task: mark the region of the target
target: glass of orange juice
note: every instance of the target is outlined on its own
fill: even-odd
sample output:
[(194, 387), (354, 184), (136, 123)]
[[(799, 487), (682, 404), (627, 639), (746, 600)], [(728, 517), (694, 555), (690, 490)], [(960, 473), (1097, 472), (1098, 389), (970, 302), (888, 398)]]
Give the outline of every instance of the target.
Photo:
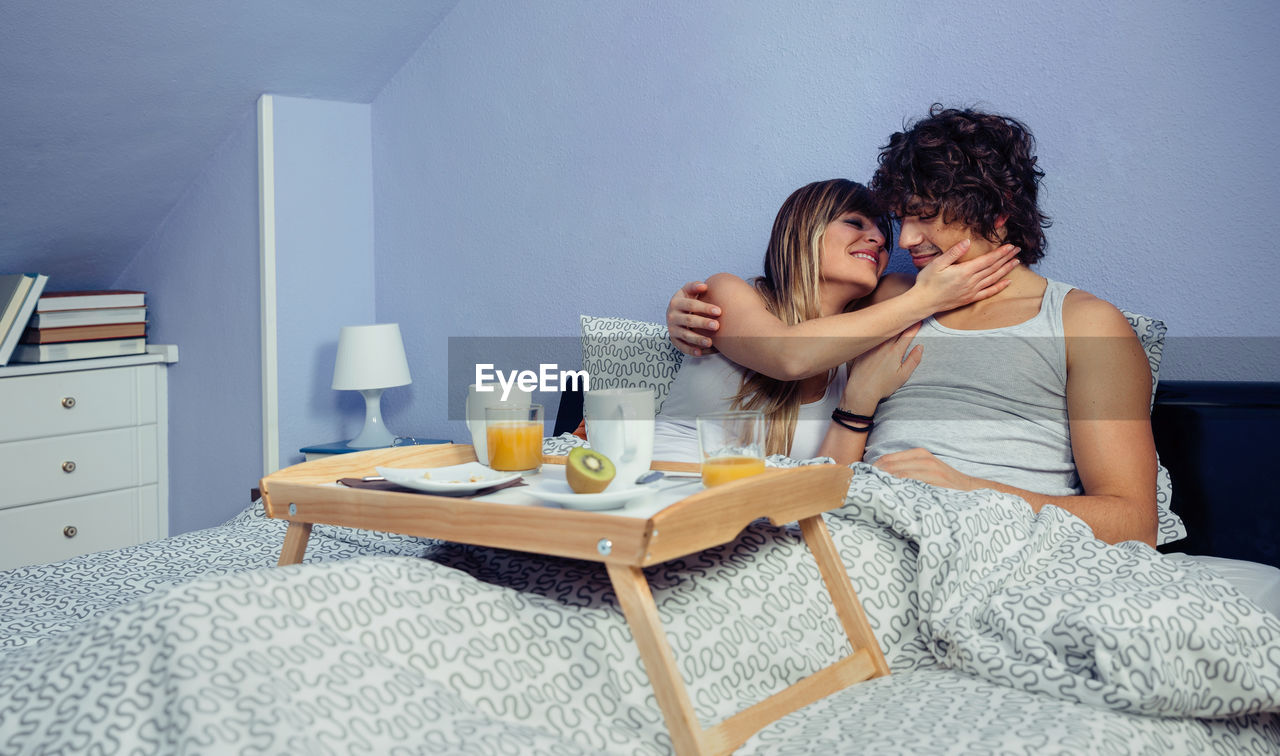
[(538, 471), (542, 463), (542, 446), (544, 435), (543, 406), (539, 404), (521, 406), (500, 404), (485, 408), (486, 442), (489, 466), (494, 470), (530, 473)]
[(696, 421), (698, 439), (701, 457), (701, 473), (704, 486), (709, 487), (761, 473), (765, 470), (764, 457), (765, 430), (763, 413), (757, 410), (727, 412), (697, 416)]

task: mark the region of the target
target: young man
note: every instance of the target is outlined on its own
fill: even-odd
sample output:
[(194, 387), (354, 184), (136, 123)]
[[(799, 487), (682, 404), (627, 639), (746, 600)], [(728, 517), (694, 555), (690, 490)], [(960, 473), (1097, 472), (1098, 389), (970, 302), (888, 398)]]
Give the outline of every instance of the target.
[[(971, 110), (944, 109), (935, 105), (928, 117), (892, 137), (883, 151), (871, 188), (901, 223), (900, 242), (918, 269), (962, 239), (971, 243), (963, 260), (975, 258), (1006, 242), (1020, 247), (1021, 264), (1008, 275), (1010, 285), (995, 296), (927, 318), (913, 342), (924, 345), (921, 365), (890, 397), (867, 395), (845, 410), (875, 418), (870, 435), (849, 428), (833, 453), (838, 459), (863, 459), (892, 474), (954, 489), (994, 489), (1023, 497), (1036, 511), (1049, 503), (1071, 512), (1091, 526), (1097, 538), (1110, 542), (1140, 540), (1154, 545), (1156, 536), (1155, 455), (1149, 420), (1150, 372), (1144, 353), (1126, 319), (1114, 306), (1078, 289), (1046, 279), (1027, 267), (1044, 256), (1046, 218), (1038, 209), (1039, 172), (1031, 133), (1015, 119)], [(691, 283), (674, 296), (667, 314), (673, 342), (688, 354), (706, 347), (716, 326), (714, 303), (695, 301), (702, 287)], [(909, 289), (912, 276), (886, 276), (871, 298), (879, 301)]]

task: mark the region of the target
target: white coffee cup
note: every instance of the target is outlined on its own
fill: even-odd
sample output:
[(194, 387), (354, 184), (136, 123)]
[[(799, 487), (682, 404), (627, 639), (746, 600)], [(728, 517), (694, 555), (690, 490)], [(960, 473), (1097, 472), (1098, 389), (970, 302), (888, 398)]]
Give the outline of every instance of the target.
[(468, 392), (465, 407), (465, 418), (477, 459), (482, 464), (488, 465), (487, 442), (487, 434), (485, 414), (486, 408), (504, 404), (515, 407), (529, 407), (532, 402), (532, 393), (522, 390), (515, 386), (511, 387), (506, 400), (502, 401), (502, 389), (496, 385), (489, 386), (490, 391), (477, 391), (476, 383), (468, 386)]
[(587, 391), (584, 395), (583, 406), (588, 441), (592, 448), (598, 450), (614, 463), (616, 470), (615, 478), (605, 490), (613, 491), (631, 487), (639, 475), (649, 470), (652, 461), (655, 423), (655, 400), (653, 391), (648, 388), (620, 388)]

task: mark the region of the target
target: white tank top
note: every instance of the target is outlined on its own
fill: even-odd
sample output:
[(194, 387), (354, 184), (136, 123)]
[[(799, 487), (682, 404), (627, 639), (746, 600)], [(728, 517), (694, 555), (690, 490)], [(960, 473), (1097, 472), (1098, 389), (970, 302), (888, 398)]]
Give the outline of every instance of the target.
[(929, 317), (912, 343), (923, 345), (922, 361), (904, 385), (878, 406), (863, 461), (873, 462), (882, 455), (920, 446), (962, 473), (1043, 494), (1064, 496), (1082, 493), (1072, 451), (1066, 400), (1066, 349), (1061, 305), (1072, 286), (1049, 280), (1038, 314), (1023, 323), (997, 329), (961, 330), (948, 328)]
[[(738, 393), (745, 370), (718, 353), (703, 357), (685, 357), (667, 398), (656, 420), (654, 460), (699, 462), (699, 457), (695, 420), (698, 415), (732, 410), (732, 398)], [(842, 396), (846, 378), (845, 366), (841, 366), (822, 399), (801, 406), (789, 457), (806, 459), (815, 457), (830, 425), (831, 414)]]

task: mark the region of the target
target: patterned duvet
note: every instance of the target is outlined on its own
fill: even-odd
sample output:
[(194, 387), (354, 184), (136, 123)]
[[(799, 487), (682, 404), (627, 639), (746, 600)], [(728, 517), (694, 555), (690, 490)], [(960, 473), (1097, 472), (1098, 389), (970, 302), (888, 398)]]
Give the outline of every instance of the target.
[[(600, 565), (317, 526), (304, 565), (272, 569), (285, 529), (254, 505), (224, 526), (117, 551), (0, 573), (0, 753), (668, 753), (671, 746), (629, 632)], [(1167, 561), (1147, 546), (1099, 544), (1078, 520), (1052, 507), (1037, 517), (1018, 499), (989, 492), (948, 492), (858, 466), (846, 504), (826, 519), (895, 674), (847, 689), (771, 725), (744, 745), (740, 753), (1151, 753), (1277, 753), (1280, 745), (1280, 619), (1259, 609), (1207, 569)], [(724, 718), (843, 655), (843, 635), (798, 530), (756, 523), (731, 544), (647, 571), (673, 647), (703, 723)]]

